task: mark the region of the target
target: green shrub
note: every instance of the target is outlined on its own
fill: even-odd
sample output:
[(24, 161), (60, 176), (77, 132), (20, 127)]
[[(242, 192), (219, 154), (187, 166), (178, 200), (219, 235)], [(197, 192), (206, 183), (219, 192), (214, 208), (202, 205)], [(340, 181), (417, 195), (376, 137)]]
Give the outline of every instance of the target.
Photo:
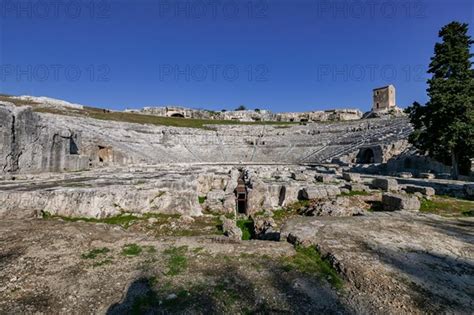
[(254, 226), (253, 221), (250, 219), (239, 219), (241, 220), (237, 220), (236, 224), (242, 231), (242, 240), (249, 240), (252, 238)]

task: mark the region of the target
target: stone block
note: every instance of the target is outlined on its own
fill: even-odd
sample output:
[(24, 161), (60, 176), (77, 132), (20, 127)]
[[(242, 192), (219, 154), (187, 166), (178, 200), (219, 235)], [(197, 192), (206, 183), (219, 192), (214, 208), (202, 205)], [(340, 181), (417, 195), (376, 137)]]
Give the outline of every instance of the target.
[(390, 193), (383, 193), (382, 199), (383, 209), (387, 211), (405, 210), (418, 211), (420, 208), (421, 204), (419, 200), (416, 196), (410, 195), (405, 194), (405, 195)]
[(300, 199), (310, 200), (313, 199), (325, 199), (339, 195), (341, 193), (339, 188), (337, 186), (331, 185), (316, 185), (318, 186), (314, 186), (303, 188), (301, 191), (300, 195)]
[(427, 179), (435, 179), (435, 174), (429, 173), (420, 173), (419, 176), (420, 178)]
[(397, 191), (399, 187), (398, 188), (398, 184), (397, 180), (389, 178), (375, 178), (372, 183), (372, 185), (374, 188), (381, 189), (385, 191)]
[(293, 172), (291, 175), (292, 179), (293, 179), (297, 181), (306, 181), (307, 179), (306, 175), (301, 172)]
[(236, 209), (236, 198), (233, 194), (231, 195), (226, 195), (223, 205), (223, 209), (225, 213), (235, 213)]
[(367, 192), (371, 189), (365, 185), (358, 183), (350, 183), (345, 186), (351, 191), (356, 192)]
[(237, 226), (235, 221), (227, 218), (225, 216), (221, 216), (220, 219), (222, 223), (223, 234), (230, 238), (236, 240), (241, 240), (242, 238), (242, 233), (241, 229)]
[(435, 195), (435, 191), (434, 188), (430, 187), (426, 187), (413, 185), (407, 185), (404, 190), (408, 193), (420, 193), (423, 195), (427, 196), (431, 196)]
[(334, 177), (332, 175), (328, 174), (316, 174), (315, 176), (315, 180), (319, 182), (326, 183), (332, 182), (334, 179)]
[(220, 202), (221, 203), (224, 201), (225, 197), (225, 192), (222, 190), (211, 190), (207, 195), (207, 202), (212, 203)]
[(354, 173), (350, 173), (344, 172), (343, 175), (343, 179), (350, 182), (357, 182), (355, 183), (361, 182), (361, 179), (360, 174)]

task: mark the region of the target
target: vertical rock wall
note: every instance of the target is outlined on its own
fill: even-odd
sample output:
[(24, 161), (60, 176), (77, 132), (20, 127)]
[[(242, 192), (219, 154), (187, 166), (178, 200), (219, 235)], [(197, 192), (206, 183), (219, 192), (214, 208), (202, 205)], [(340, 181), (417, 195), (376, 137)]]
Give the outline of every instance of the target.
[(89, 159), (80, 155), (81, 139), (80, 133), (71, 130), (59, 129), (49, 125), (44, 124), (40, 116), (31, 111), (31, 107), (16, 107), (12, 105), (4, 104), (0, 104), (0, 173), (37, 172), (55, 172), (67, 170), (75, 170), (87, 168)]

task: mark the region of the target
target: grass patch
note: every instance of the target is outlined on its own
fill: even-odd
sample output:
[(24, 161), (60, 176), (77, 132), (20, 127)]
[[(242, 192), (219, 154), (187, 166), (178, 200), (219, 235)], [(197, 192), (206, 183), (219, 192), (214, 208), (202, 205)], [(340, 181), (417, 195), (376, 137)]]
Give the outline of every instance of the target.
[(188, 264), (188, 260), (185, 254), (189, 248), (186, 246), (181, 246), (179, 247), (171, 247), (167, 249), (163, 252), (167, 257), (167, 264), (168, 270), (167, 275), (174, 276), (179, 274), (187, 269)]
[(205, 196), (200, 196), (199, 195), (198, 200), (200, 204), (204, 204), (205, 200), (206, 202), (207, 197)]
[(431, 200), (425, 199), (421, 199), (421, 206), (420, 211), (428, 213), (432, 213), (444, 216), (463, 216), (470, 217), (474, 216), (474, 201), (464, 200), (446, 196), (433, 196)]
[(273, 212), (273, 219), (276, 221), (280, 221), (286, 218), (290, 215), (294, 213), (287, 209), (278, 209)]
[(242, 230), (242, 240), (249, 240), (252, 238), (253, 234), (254, 223), (253, 222), (251, 219), (240, 219), (236, 221), (236, 225)]
[(104, 255), (111, 251), (107, 247), (103, 247), (101, 248), (95, 248), (86, 253), (83, 253), (81, 256), (82, 259), (94, 259), (98, 257), (100, 255)]
[(284, 269), (287, 271), (296, 270), (305, 274), (317, 276), (318, 278), (327, 280), (334, 288), (340, 290), (343, 286), (343, 281), (336, 271), (327, 260), (322, 258), (320, 254), (314, 246), (306, 247), (296, 246), (296, 255), (284, 258)]
[(121, 254), (125, 256), (132, 257), (137, 256), (142, 252), (142, 248), (138, 245), (133, 243), (131, 244), (127, 244), (123, 246)]

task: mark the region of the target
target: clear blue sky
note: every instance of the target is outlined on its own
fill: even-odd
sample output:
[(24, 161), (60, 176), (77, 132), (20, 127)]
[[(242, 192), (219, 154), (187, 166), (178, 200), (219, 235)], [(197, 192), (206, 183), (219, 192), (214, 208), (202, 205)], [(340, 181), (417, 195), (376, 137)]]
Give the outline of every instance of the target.
[(241, 0), (153, 0), (149, 1), (77, 0), (0, 0), (0, 92), (54, 97), (88, 105), (117, 109), (136, 108), (148, 105), (178, 105), (219, 110), (232, 109), (242, 104), (250, 108), (266, 108), (275, 111), (301, 111), (348, 107), (366, 110), (370, 109), (372, 88), (394, 83), (397, 89), (397, 103), (403, 107), (415, 101), (426, 102), (426, 71), (440, 28), (452, 20), (473, 23), (473, 0), (467, 0)]

